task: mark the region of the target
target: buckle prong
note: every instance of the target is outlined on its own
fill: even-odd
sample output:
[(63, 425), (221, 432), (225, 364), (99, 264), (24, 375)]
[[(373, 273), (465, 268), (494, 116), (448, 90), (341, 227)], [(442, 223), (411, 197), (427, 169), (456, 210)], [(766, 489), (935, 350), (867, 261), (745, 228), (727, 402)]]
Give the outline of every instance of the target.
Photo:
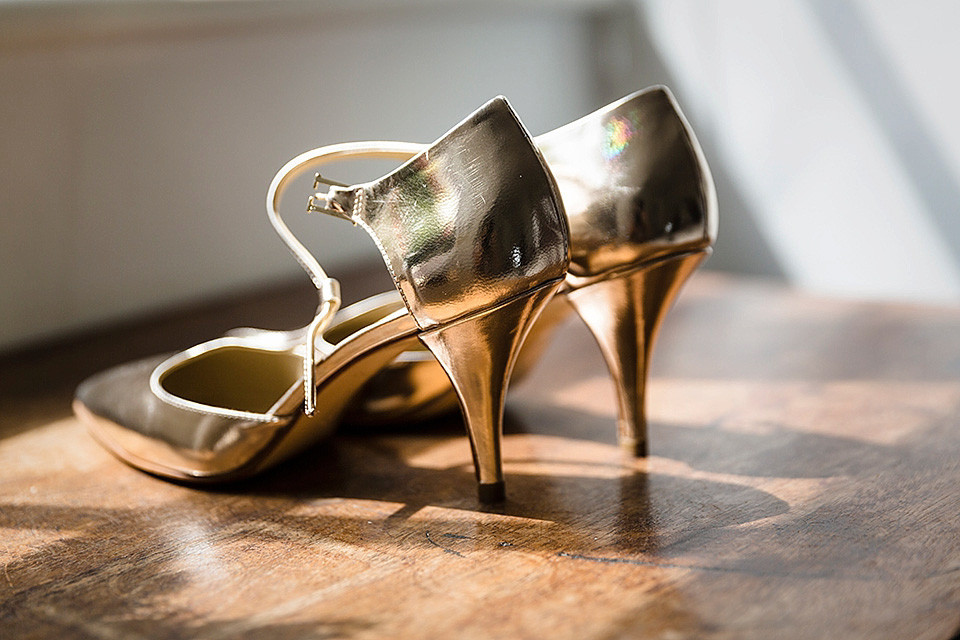
[(313, 184), (313, 188), (316, 189), (321, 184), (345, 188), (350, 185), (324, 178), (319, 172), (315, 174), (315, 179)]
[[(324, 213), (353, 222), (350, 215), (341, 210), (331, 208), (327, 206), (329, 202), (329, 198), (327, 194), (321, 193), (316, 193), (308, 198), (306, 210), (309, 213)], [(349, 185), (325, 178), (319, 173), (316, 173), (313, 188), (316, 189), (320, 184), (344, 188), (350, 187)]]

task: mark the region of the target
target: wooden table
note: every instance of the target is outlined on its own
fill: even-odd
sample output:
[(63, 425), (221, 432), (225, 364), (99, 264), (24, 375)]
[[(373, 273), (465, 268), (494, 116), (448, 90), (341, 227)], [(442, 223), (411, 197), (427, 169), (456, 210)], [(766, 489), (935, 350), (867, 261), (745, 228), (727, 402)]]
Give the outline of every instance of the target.
[[(468, 445), (457, 417), (392, 432), (343, 433), (267, 476), (219, 490), (197, 490), (163, 482), (122, 465), (95, 444), (69, 412), (70, 389), (82, 376), (104, 365), (208, 336), (233, 323), (267, 323), (266, 316), (287, 314), (288, 324), (311, 313), (310, 294), (298, 288), (118, 329), (105, 335), (10, 356), (0, 363), (0, 637), (281, 638), (491, 637), (502, 638), (950, 638), (960, 625), (960, 310), (825, 300), (792, 293), (776, 285), (699, 274), (667, 320), (653, 368), (649, 405), (651, 457), (637, 461), (623, 457), (615, 447), (613, 389), (589, 333), (574, 320), (566, 325), (535, 373), (510, 395), (504, 451), (510, 501), (495, 510), (476, 503)], [(377, 287), (365, 279), (352, 287), (362, 294)]]

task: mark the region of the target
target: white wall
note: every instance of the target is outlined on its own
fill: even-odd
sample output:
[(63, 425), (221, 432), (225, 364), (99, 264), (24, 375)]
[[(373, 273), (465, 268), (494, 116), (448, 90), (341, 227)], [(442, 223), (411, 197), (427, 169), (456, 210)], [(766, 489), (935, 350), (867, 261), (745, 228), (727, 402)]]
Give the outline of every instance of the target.
[[(769, 264), (755, 270), (749, 262), (769, 255), (788, 280), (806, 289), (836, 295), (960, 303), (960, 185), (960, 85), (957, 81), (959, 5), (948, 0), (924, 0), (906, 3), (892, 0), (640, 0), (641, 38), (646, 38), (696, 123), (714, 165), (725, 175), (720, 183), (721, 229), (717, 263), (731, 256), (743, 270), (771, 271)], [(737, 245), (738, 252), (726, 252), (725, 243)], [(755, 251), (743, 238), (762, 246)], [(739, 230), (732, 239), (726, 230)]]
[[(582, 11), (568, 7), (547, 11), (505, 7), (489, 11), (427, 3), (405, 11), (324, 11), (321, 5), (305, 5), (292, 16), (217, 23), (215, 11), (201, 27), (165, 23), (158, 28), (134, 12), (119, 28), (102, 33), (94, 16), (80, 14), (81, 30), (74, 30), (74, 19), (47, 22), (37, 37), (7, 29), (7, 42), (0, 47), (0, 350), (123, 317), (293, 276), (300, 270), (275, 236), (263, 213), (264, 192), (275, 171), (294, 154), (322, 144), (357, 139), (433, 140), (493, 95), (506, 94), (534, 133), (562, 124), (593, 108), (588, 30)], [(305, 219), (299, 198), (289, 209), (293, 224), (336, 275), (354, 261), (377, 259), (372, 243), (359, 230), (337, 220)]]
[[(312, 146), (351, 139), (390, 138), (430, 141), (491, 96), (506, 93), (534, 133), (543, 132), (649, 83), (672, 85), (698, 133), (717, 179), (721, 212), (720, 239), (710, 267), (778, 277), (819, 293), (954, 303), (960, 300), (960, 109), (960, 88), (953, 66), (960, 53), (953, 26), (960, 22), (960, 5), (943, 0), (902, 3), (895, 0), (535, 0), (489, 3), (473, 0), (206, 1), (86, 0), (74, 3), (0, 2), (0, 351), (128, 316), (295, 277), (300, 272), (264, 219), (262, 198), (272, 174), (290, 157)], [(370, 240), (345, 223), (300, 214), (301, 200), (290, 197), (288, 219), (336, 276), (358, 261), (378, 261)], [(376, 176), (345, 167), (335, 175), (351, 182)]]

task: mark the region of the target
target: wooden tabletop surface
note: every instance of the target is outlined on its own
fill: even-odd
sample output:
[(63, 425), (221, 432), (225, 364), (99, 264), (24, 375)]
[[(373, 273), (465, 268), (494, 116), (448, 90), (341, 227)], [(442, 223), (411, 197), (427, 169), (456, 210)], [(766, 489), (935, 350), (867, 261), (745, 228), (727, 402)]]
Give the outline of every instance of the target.
[[(960, 626), (960, 310), (816, 299), (769, 284), (698, 273), (666, 322), (654, 361), (649, 401), (651, 456), (645, 460), (626, 459), (616, 447), (613, 389), (591, 336), (572, 317), (532, 376), (510, 392), (504, 449), (509, 501), (497, 509), (477, 504), (469, 448), (458, 416), (397, 430), (363, 433), (345, 431), (268, 475), (214, 491), (171, 485), (125, 466), (97, 446), (69, 411), (70, 390), (81, 377), (112, 363), (194, 342), (235, 324), (293, 323), (311, 312), (310, 295), (300, 287), (117, 328), (105, 334), (14, 354), (0, 361), (0, 638), (382, 638), (405, 637), (584, 638), (951, 638)], [(383, 283), (364, 279), (351, 286), (364, 295)]]

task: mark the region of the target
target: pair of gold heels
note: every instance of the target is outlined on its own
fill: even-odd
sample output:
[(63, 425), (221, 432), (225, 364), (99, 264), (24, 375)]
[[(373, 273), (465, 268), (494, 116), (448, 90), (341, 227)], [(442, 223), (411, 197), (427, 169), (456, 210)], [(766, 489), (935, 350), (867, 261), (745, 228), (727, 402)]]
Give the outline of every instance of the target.
[[(187, 482), (224, 481), (253, 475), (320, 440), (349, 412), (356, 420), (397, 421), (425, 417), (459, 400), (470, 439), (481, 501), (498, 501), (505, 497), (500, 448), (504, 395), (523, 343), (531, 334), (518, 370), (525, 370), (568, 308), (576, 310), (596, 337), (619, 391), (619, 442), (639, 456), (646, 453), (643, 395), (650, 353), (658, 325), (680, 287), (709, 251), (716, 234), (716, 201), (711, 176), (695, 137), (668, 90), (657, 86), (626, 98), (580, 120), (533, 140), (503, 97), (492, 100), (430, 146), (385, 142), (333, 145), (302, 154), (280, 170), (267, 195), (270, 220), (318, 288), (320, 299), (315, 319), (301, 331), (279, 332), (243, 329), (179, 353), (130, 363), (97, 375), (79, 386), (73, 408), (103, 445), (127, 463), (156, 475)], [(278, 212), (279, 198), (292, 178), (338, 159), (375, 156), (406, 160), (397, 170), (375, 181), (351, 187), (317, 177), (329, 190), (310, 197), (307, 209), (352, 221), (375, 238), (397, 290), (339, 310), (339, 288), (283, 223)], [(414, 393), (398, 397), (391, 390), (398, 375)]]

